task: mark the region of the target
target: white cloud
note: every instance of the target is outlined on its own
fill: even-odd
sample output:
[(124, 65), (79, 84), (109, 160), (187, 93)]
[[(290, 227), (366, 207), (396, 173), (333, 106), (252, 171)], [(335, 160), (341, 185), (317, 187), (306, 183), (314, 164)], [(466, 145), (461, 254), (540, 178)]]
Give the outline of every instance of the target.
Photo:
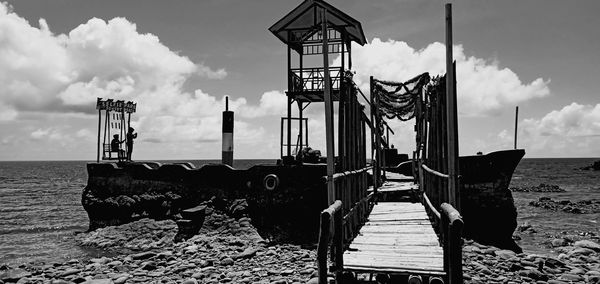
[[(453, 48), (454, 57), (457, 62), (457, 84), (458, 106), (460, 114), (470, 116), (483, 116), (497, 114), (504, 106), (513, 106), (517, 103), (546, 96), (550, 93), (548, 86), (549, 81), (538, 78), (529, 83), (522, 83), (518, 76), (509, 68), (500, 68), (497, 61), (491, 61), (466, 55), (461, 44)], [(418, 50), (411, 47), (405, 42), (392, 40), (383, 41), (375, 37), (370, 43), (363, 46), (353, 45), (353, 68), (356, 72), (355, 79), (363, 90), (368, 90), (369, 76), (385, 80), (404, 81), (412, 78), (424, 72), (428, 72), (433, 76), (445, 73), (445, 45), (439, 42), (433, 43), (422, 49)], [(338, 56), (336, 64), (340, 61)]]
[(45, 140), (62, 141), (66, 137), (64, 133), (61, 131), (57, 129), (53, 128), (49, 128), (45, 129), (38, 129), (30, 133), (31, 138), (35, 140)]
[(594, 105), (583, 105), (575, 103), (565, 106), (561, 109), (552, 111), (540, 119), (526, 119), (519, 123), (519, 145), (528, 150), (528, 153), (534, 156), (560, 156), (564, 157), (575, 156), (586, 156), (591, 157), (598, 156), (600, 149), (600, 104)]
[(217, 70), (213, 70), (209, 67), (208, 66), (200, 65), (197, 72), (201, 77), (206, 77), (210, 79), (224, 79), (228, 74), (224, 68), (221, 68)]
[[(55, 116), (68, 116), (70, 112), (94, 113), (96, 97), (100, 97), (135, 101), (138, 105), (137, 112), (132, 118), (132, 123), (139, 133), (139, 141), (170, 143), (215, 143), (221, 140), (221, 112), (224, 108), (224, 97), (218, 98), (199, 90), (188, 92), (183, 89), (184, 81), (193, 76), (201, 76), (210, 79), (224, 79), (227, 75), (225, 68), (213, 69), (201, 63), (195, 64), (188, 58), (168, 49), (156, 35), (139, 33), (135, 24), (123, 18), (115, 18), (108, 21), (94, 18), (75, 28), (67, 34), (53, 35), (45, 20), (41, 19), (38, 27), (31, 26), (27, 21), (9, 9), (6, 4), (0, 2), (0, 33), (2, 40), (0, 47), (0, 120), (18, 120), (20, 112), (51, 113)], [(273, 91), (263, 94), (259, 105), (251, 105), (243, 98), (231, 99), (232, 110), (238, 110), (243, 117), (255, 118), (275, 114), (280, 115), (279, 109), (285, 109), (285, 97), (281, 92)], [(61, 129), (38, 126), (26, 134), (31, 139), (38, 141), (75, 137), (88, 139), (94, 135), (88, 130)], [(241, 143), (255, 143), (265, 136), (265, 130), (260, 126), (237, 121), (236, 136)]]
[(155, 35), (139, 33), (135, 24), (124, 18), (116, 18), (106, 21), (97, 18), (93, 18), (75, 28), (67, 34), (54, 35), (43, 18), (39, 20), (39, 28), (31, 26), (27, 21), (9, 9), (5, 3), (0, 3), (0, 33), (2, 37), (0, 48), (0, 105), (11, 115), (3, 114), (1, 120), (16, 119), (16, 114), (21, 111), (51, 112), (55, 111), (92, 112), (96, 97), (111, 97), (117, 99), (136, 100), (143, 101), (147, 98), (155, 98), (159, 92), (169, 91), (179, 96), (184, 81), (194, 73), (212, 79), (223, 79), (228, 73), (223, 69), (214, 70), (202, 64), (195, 64), (186, 57), (170, 50)]
[[(254, 118), (264, 116), (281, 116), (287, 112), (287, 99), (286, 95), (279, 91), (274, 90), (266, 92), (261, 95), (260, 102), (258, 105), (248, 105), (246, 99), (244, 98), (239, 99), (232, 104), (232, 109), (239, 112), (240, 116), (248, 118)], [(296, 107), (292, 109), (298, 109)]]

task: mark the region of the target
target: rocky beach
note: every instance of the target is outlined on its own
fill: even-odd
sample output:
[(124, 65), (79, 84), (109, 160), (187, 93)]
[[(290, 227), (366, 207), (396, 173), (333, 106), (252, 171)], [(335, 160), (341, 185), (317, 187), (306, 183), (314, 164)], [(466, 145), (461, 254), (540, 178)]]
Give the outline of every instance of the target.
[[(34, 262), (11, 267), (6, 265), (0, 266), (0, 283), (87, 283), (91, 284), (122, 283), (316, 283), (316, 249), (287, 244), (272, 244), (260, 237), (246, 216), (236, 219), (222, 212), (210, 209), (199, 234), (183, 242), (174, 242), (173, 239), (177, 232), (177, 224), (171, 220), (142, 219), (126, 224), (78, 234), (74, 236), (79, 246), (104, 250), (104, 256), (95, 258), (73, 259), (67, 261), (46, 263)], [(600, 246), (596, 235), (574, 234), (562, 236), (548, 236), (548, 247), (557, 253), (546, 255), (514, 252), (480, 244), (469, 240), (464, 240), (463, 255), (465, 283), (600, 283)], [(520, 234), (533, 234), (538, 233), (529, 225), (522, 226), (518, 230)]]
[(173, 220), (156, 221), (149, 219), (143, 219), (124, 225), (104, 228), (89, 232), (78, 234), (76, 238), (79, 245), (104, 250), (106, 255), (98, 258), (80, 259), (72, 259), (65, 262), (47, 263), (28, 263), (13, 267), (3, 265), (0, 269), (0, 283), (151, 283), (306, 283), (316, 275), (315, 250), (287, 244), (269, 244), (259, 236), (246, 216), (236, 220), (218, 212), (211, 212), (199, 234), (187, 240), (178, 243), (172, 242), (178, 228)]

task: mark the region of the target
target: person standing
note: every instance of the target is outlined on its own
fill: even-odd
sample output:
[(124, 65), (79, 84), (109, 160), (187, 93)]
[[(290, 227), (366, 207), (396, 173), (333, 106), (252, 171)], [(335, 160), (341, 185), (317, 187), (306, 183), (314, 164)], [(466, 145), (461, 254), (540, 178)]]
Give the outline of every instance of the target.
[(126, 136), (127, 157), (127, 161), (131, 161), (132, 152), (133, 148), (133, 141), (136, 137), (137, 139), (137, 133), (134, 133), (134, 128), (130, 127), (128, 128), (128, 132)]

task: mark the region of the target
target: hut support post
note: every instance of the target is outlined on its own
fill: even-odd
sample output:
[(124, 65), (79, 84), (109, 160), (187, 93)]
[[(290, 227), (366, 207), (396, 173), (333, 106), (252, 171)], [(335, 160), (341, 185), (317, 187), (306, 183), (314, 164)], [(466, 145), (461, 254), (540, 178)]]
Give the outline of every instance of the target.
[(335, 186), (333, 177), (334, 173), (334, 155), (335, 157), (334, 143), (333, 114), (329, 68), (327, 21), (327, 9), (323, 7), (321, 16), (322, 26), (322, 32), (323, 38), (322, 43), (324, 75), (324, 98), (325, 112), (326, 134), (327, 167), (327, 178), (328, 200), (328, 205), (331, 205), (335, 199)]

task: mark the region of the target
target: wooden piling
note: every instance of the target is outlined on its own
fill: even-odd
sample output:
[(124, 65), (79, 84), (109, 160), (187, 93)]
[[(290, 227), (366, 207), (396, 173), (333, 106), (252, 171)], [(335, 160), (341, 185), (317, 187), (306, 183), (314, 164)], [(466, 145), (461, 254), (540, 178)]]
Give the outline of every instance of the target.
[(453, 54), (452, 49), (453, 45), (452, 30), (452, 3), (447, 3), (445, 7), (446, 13), (446, 67), (447, 71), (446, 78), (446, 120), (448, 132), (447, 138), (448, 152), (448, 173), (449, 177), (448, 184), (449, 203), (455, 207), (457, 207), (457, 202), (456, 193), (458, 190), (458, 140), (456, 107), (455, 80), (453, 61)]

